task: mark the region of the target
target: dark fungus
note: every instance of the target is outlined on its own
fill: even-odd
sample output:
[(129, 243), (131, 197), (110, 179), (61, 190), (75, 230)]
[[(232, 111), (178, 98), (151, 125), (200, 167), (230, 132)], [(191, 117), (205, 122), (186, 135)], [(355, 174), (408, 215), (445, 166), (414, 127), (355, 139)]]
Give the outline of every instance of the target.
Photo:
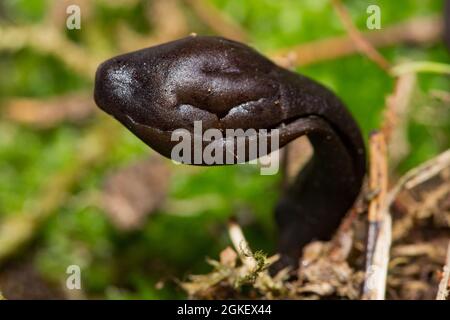
[(282, 197), (275, 210), (279, 231), (279, 250), (283, 255), (285, 263), (296, 264), (302, 247), (313, 239), (328, 240), (338, 226), (343, 216), (352, 205), (360, 190), (365, 172), (365, 150), (360, 130), (354, 120), (341, 101), (329, 90), (309, 78), (279, 67), (246, 45), (218, 37), (192, 36), (175, 41), (115, 57), (101, 64), (97, 70), (95, 84), (95, 101), (100, 108), (112, 115), (143, 141), (164, 156), (169, 157), (176, 141), (171, 141), (171, 132), (182, 127), (192, 133), (194, 120), (202, 120), (203, 130), (214, 128), (222, 130), (230, 128), (279, 129), (280, 148), (301, 135), (307, 135), (314, 148), (314, 155)]

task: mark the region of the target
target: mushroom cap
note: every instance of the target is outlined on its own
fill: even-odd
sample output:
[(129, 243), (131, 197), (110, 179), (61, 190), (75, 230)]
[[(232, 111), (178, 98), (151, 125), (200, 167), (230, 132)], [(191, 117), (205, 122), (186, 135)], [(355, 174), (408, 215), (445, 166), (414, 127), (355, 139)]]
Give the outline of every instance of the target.
[[(209, 129), (218, 129), (224, 136), (213, 141), (217, 146), (222, 146), (224, 158), (232, 141), (234, 146), (233, 154), (237, 153), (236, 137), (226, 138), (226, 129), (279, 129), (278, 146), (272, 145), (270, 136), (257, 134), (244, 134), (246, 155), (233, 163), (248, 161), (266, 154), (298, 137), (317, 129), (316, 118), (323, 118), (321, 123), (329, 122), (339, 124), (344, 128), (332, 128), (343, 135), (344, 140), (356, 143), (350, 150), (363, 145), (358, 128), (345, 108), (334, 94), (313, 80), (279, 67), (253, 49), (243, 44), (219, 37), (201, 36), (191, 36), (185, 38), (111, 58), (100, 65), (96, 73), (94, 99), (99, 107), (116, 118), (149, 146), (166, 157), (171, 157), (171, 153), (178, 140), (173, 141), (172, 135), (175, 130), (184, 129), (192, 136), (192, 152), (195, 151), (195, 140), (201, 139), (202, 150), (210, 144), (211, 140), (204, 140), (196, 134), (195, 121), (201, 121), (202, 133)], [(248, 143), (256, 140), (258, 144), (262, 137), (267, 148), (255, 156), (248, 153)]]

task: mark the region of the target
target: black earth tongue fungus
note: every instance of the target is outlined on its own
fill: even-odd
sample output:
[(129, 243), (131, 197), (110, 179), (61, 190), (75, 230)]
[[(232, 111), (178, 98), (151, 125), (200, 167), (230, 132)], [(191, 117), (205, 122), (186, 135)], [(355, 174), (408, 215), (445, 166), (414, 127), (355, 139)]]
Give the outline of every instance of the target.
[[(202, 121), (202, 130), (213, 128), (221, 130), (230, 129), (279, 129), (279, 148), (302, 135), (307, 135), (314, 148), (314, 155), (282, 197), (275, 210), (276, 218), (279, 228), (279, 251), (283, 257), (283, 264), (297, 265), (302, 247), (312, 240), (328, 240), (332, 235), (359, 193), (366, 170), (365, 148), (359, 127), (341, 101), (328, 89), (306, 77), (279, 67), (251, 48), (243, 44), (218, 37), (192, 36), (119, 56), (106, 61), (99, 66), (96, 74), (94, 98), (98, 106), (106, 112), (112, 115), (149, 146), (166, 157), (171, 157), (171, 151), (178, 142), (170, 140), (173, 130), (183, 128), (193, 135), (194, 121)], [(245, 161), (253, 159), (246, 148)], [(210, 141), (202, 141), (202, 148), (208, 145)], [(225, 156), (227, 143), (222, 143)], [(208, 165), (203, 162), (197, 164)]]

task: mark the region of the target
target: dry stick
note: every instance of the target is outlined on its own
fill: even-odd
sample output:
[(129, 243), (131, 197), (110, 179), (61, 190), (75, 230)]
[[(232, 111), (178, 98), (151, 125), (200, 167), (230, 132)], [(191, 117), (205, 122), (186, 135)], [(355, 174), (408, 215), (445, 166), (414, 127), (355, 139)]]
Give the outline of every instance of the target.
[[(381, 131), (385, 138), (388, 149), (389, 158), (390, 162), (395, 164), (399, 162), (402, 157), (407, 153), (408, 149), (407, 140), (405, 136), (406, 126), (406, 115), (415, 86), (416, 80), (416, 75), (412, 73), (408, 73), (396, 78), (396, 82), (394, 91), (386, 100), (386, 107)], [(339, 252), (339, 237), (348, 232), (353, 222), (360, 212), (364, 211), (365, 201), (361, 195), (341, 224), (333, 240), (333, 251)], [(376, 244), (372, 243), (369, 247), (374, 248)], [(368, 238), (373, 240), (372, 235)], [(402, 149), (399, 153), (398, 149)]]
[(375, 300), (384, 299), (385, 291), (387, 268), (389, 257), (389, 251), (391, 240), (391, 222), (390, 215), (384, 210), (386, 202), (386, 197), (388, 185), (387, 154), (385, 138), (383, 132), (376, 132), (371, 135), (369, 143), (370, 153), (370, 161), (369, 184), (370, 190), (378, 192), (370, 202), (368, 216), (369, 224), (366, 259), (366, 276), (363, 287), (363, 299)]
[[(374, 31), (363, 32), (362, 37), (374, 48), (396, 45), (403, 43), (428, 44), (433, 43), (441, 39), (443, 32), (443, 22), (441, 16), (432, 16), (424, 18), (417, 18), (401, 23), (386, 27), (380, 30)], [(345, 35), (316, 41), (277, 51), (270, 55), (273, 60), (280, 65), (286, 67), (303, 66), (335, 59), (357, 53), (359, 48), (349, 35)]]
[(390, 63), (367, 41), (361, 33), (356, 27), (352, 21), (350, 16), (347, 10), (344, 6), (340, 0), (332, 0), (332, 3), (339, 16), (341, 21), (350, 37), (354, 42), (359, 51), (363, 53), (380, 67), (386, 71), (388, 71), (390, 67)]
[[(404, 119), (415, 86), (416, 78), (414, 74), (406, 74), (396, 79), (396, 85), (393, 94), (386, 99), (386, 108), (381, 132), (372, 135), (370, 143), (370, 177), (369, 186), (372, 191), (377, 190), (378, 194), (371, 201), (369, 205), (369, 226), (367, 243), (366, 262), (366, 278), (363, 287), (363, 299), (384, 299), (385, 295), (386, 283), (389, 259), (389, 254), (392, 237), (392, 221), (389, 209), (392, 202), (387, 200), (388, 180), (387, 149), (389, 144), (390, 150), (394, 145), (392, 142), (399, 144), (406, 140), (404, 137), (406, 125)], [(401, 158), (402, 154), (397, 155), (395, 159)]]
[(210, 28), (218, 34), (236, 41), (245, 42), (248, 37), (245, 31), (237, 24), (215, 7), (207, 1), (201, 0), (185, 0), (192, 8), (200, 19)]
[(372, 258), (372, 264), (369, 270), (369, 275), (371, 281), (365, 281), (364, 286), (366, 294), (363, 295), (363, 299), (376, 300), (384, 300), (385, 296), (387, 277), (390, 254), (390, 250), (392, 239), (392, 219), (390, 214), (386, 207), (381, 210), (383, 216), (383, 220), (380, 224), (378, 233)]
[[(433, 177), (446, 168), (450, 167), (450, 151), (449, 149), (436, 157), (411, 170), (401, 177), (395, 186), (386, 194), (384, 203), (380, 211), (384, 218), (384, 222), (381, 228), (372, 257), (373, 265), (378, 267), (373, 268), (369, 268), (368, 276), (364, 284), (363, 298), (370, 299), (381, 299), (384, 295), (385, 280), (387, 275), (387, 266), (389, 255), (389, 250), (391, 239), (390, 229), (391, 223), (390, 208), (400, 191), (404, 189), (412, 188), (418, 184), (428, 180)], [(381, 270), (378, 266), (382, 266)]]
[[(404, 190), (408, 191), (425, 182), (437, 176), (450, 167), (450, 149), (414, 168), (409, 171), (399, 179), (395, 186), (391, 189), (387, 196), (387, 206), (388, 208), (392, 206), (398, 196), (398, 194)], [(394, 229), (394, 239), (398, 239), (403, 232), (399, 233)], [(411, 225), (408, 224), (403, 228), (410, 229)], [(401, 224), (405, 222), (399, 222)]]
[[(376, 241), (376, 233), (370, 235), (371, 230), (378, 232), (379, 223), (383, 220), (383, 216), (381, 214), (381, 208), (384, 204), (388, 186), (387, 167), (386, 141), (383, 132), (374, 132), (371, 136), (369, 141), (370, 157), (369, 188), (371, 192), (375, 192), (376, 194), (370, 202), (368, 210), (369, 230), (369, 236), (368, 243)], [(368, 256), (367, 263), (371, 264), (371, 256), (373, 253), (368, 250)], [(367, 247), (370, 247), (369, 243)]]
[(248, 243), (246, 240), (240, 227), (235, 221), (231, 220), (229, 223), (228, 228), (229, 236), (235, 249), (237, 252), (243, 264), (250, 270), (255, 270), (257, 263), (254, 258)]
[(450, 276), (450, 241), (449, 244), (447, 248), (446, 263), (443, 269), (443, 273), (442, 278), (439, 285), (438, 292), (436, 298), (436, 300), (446, 300), (447, 297), (449, 292), (448, 291)]
[(404, 188), (409, 189), (414, 188), (415, 186), (428, 180), (446, 168), (450, 167), (450, 149), (449, 149), (432, 159), (409, 171), (404, 175), (400, 179), (394, 187), (389, 192), (387, 196), (387, 205), (391, 205), (394, 201), (399, 192), (403, 190)]

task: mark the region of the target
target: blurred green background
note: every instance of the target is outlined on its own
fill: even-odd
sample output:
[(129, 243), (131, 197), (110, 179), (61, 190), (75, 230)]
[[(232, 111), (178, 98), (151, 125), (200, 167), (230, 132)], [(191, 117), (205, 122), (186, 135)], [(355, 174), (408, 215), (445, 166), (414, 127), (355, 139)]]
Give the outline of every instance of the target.
[[(72, 45), (83, 48), (92, 59), (107, 58), (123, 51), (129, 38), (141, 39), (143, 44), (157, 42), (159, 33), (165, 33), (154, 24), (165, 25), (163, 19), (178, 21), (169, 9), (161, 15), (152, 13), (153, 1), (124, 0), (118, 1), (95, 0), (80, 2), (82, 21), (80, 30), (67, 30), (65, 26), (66, 13), (55, 9), (57, 0), (1, 0), (0, 5), (0, 195), (0, 254), (15, 239), (6, 232), (23, 232), (26, 240), (0, 261), (0, 286), (3, 273), (19, 264), (29, 264), (39, 278), (52, 288), (65, 287), (67, 265), (77, 264), (82, 268), (82, 296), (87, 298), (128, 299), (185, 298), (175, 279), (183, 280), (188, 274), (209, 271), (204, 257), (217, 257), (220, 251), (229, 244), (225, 222), (232, 216), (237, 216), (253, 248), (273, 254), (276, 235), (272, 209), (279, 195), (280, 176), (261, 176), (255, 166), (235, 166), (208, 168), (188, 168), (167, 163), (171, 173), (166, 201), (182, 204), (177, 206), (163, 206), (151, 214), (136, 231), (119, 231), (111, 222), (99, 203), (105, 180), (110, 173), (142, 159), (157, 155), (129, 132), (106, 116), (95, 114), (80, 122), (63, 121), (44, 128), (14, 120), (5, 115), (6, 106), (14, 100), (25, 98), (41, 100), (77, 92), (93, 92), (93, 73), (85, 72), (84, 61), (79, 61), (81, 71), (61, 57), (72, 54), (69, 47), (57, 53), (52, 51), (53, 35), (48, 33), (49, 45), (40, 41), (31, 45), (32, 39), (19, 44), (20, 37), (4, 38), (6, 28), (17, 27), (23, 33), (49, 26)], [(211, 0), (205, 2), (233, 20), (246, 33), (246, 42), (265, 53), (307, 42), (346, 33), (329, 0)], [(350, 108), (367, 137), (371, 130), (379, 128), (386, 96), (393, 90), (393, 79), (363, 55), (355, 55), (298, 68), (299, 72), (311, 77), (333, 89)], [(439, 123), (431, 124), (413, 119), (407, 134), (413, 149), (400, 164), (398, 174), (449, 148), (450, 119), (440, 119)], [(379, 4), (382, 14), (382, 28), (410, 19), (442, 13), (443, 0), (373, 0), (369, 4)], [(402, 44), (379, 50), (389, 61), (426, 60), (450, 63), (450, 56), (442, 42), (425, 47)], [(429, 102), (429, 90), (450, 90), (450, 77), (437, 74), (419, 74), (415, 101), (417, 110)], [(193, 7), (193, 1), (171, 1), (186, 20), (185, 33), (216, 34)], [(366, 30), (367, 7), (369, 1), (343, 1), (360, 30)], [(90, 151), (94, 154), (95, 160), (89, 158)]]

